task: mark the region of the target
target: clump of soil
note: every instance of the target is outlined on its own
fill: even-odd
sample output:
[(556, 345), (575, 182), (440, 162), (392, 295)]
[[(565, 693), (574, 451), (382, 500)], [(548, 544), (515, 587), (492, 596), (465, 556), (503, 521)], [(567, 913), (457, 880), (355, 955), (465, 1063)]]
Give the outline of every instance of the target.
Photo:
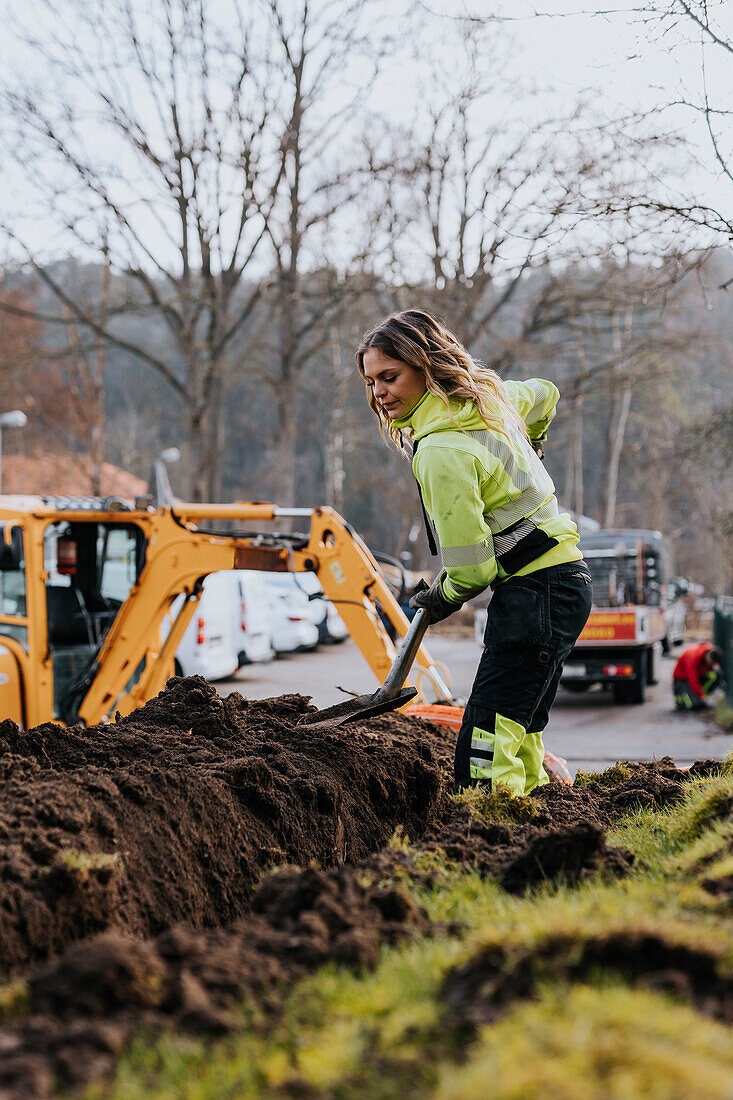
[(452, 861), (477, 872), (483, 877), (496, 878), (504, 889), (513, 894), (521, 894), (549, 882), (561, 882), (565, 885), (574, 885), (583, 879), (597, 873), (615, 877), (628, 873), (632, 866), (634, 857), (631, 853), (607, 845), (604, 830), (597, 822), (584, 820), (547, 827), (539, 827), (535, 824), (514, 825), (504, 822), (485, 822), (475, 817), (470, 806), (458, 804), (452, 811), (447, 821), (417, 842), (417, 851), (442, 852)]
[(492, 945), (480, 951), (469, 961), (448, 973), (441, 994), (450, 1011), (451, 1022), (459, 1033), (463, 1028), (469, 1033), (494, 1020), (515, 1002), (534, 997), (538, 982), (581, 981), (601, 972), (620, 977), (629, 982), (671, 992), (692, 1002), (699, 1010), (726, 1022), (733, 1022), (733, 980), (721, 964), (721, 958), (713, 951), (708, 951), (652, 933), (630, 929), (580, 938), (576, 936), (552, 935), (532, 949), (517, 949), (512, 945)]
[[(662, 808), (681, 800), (688, 778), (721, 768), (719, 762), (703, 762), (684, 773), (668, 757), (648, 763), (625, 763), (579, 785), (549, 784), (533, 792), (522, 812), (515, 823), (508, 819), (501, 806), (451, 803), (438, 826), (419, 839), (417, 850), (443, 851), (450, 860), (497, 880), (511, 893), (522, 893), (546, 883), (560, 881), (569, 886), (597, 872), (612, 876), (626, 875), (633, 865), (633, 854), (606, 844), (604, 830), (626, 813), (640, 807)], [(496, 812), (497, 820), (490, 820), (491, 813)]]
[(154, 1030), (165, 1024), (207, 1035), (219, 1035), (237, 1025), (236, 1005), (244, 995), (262, 1007), (304, 974), (329, 961), (363, 969), (376, 966), (379, 944), (395, 944), (413, 932), (424, 934), (430, 930), (426, 916), (406, 891), (398, 887), (364, 886), (351, 866), (328, 871), (287, 869), (273, 873), (252, 896), (252, 912), (228, 928), (204, 932), (178, 925), (147, 942), (111, 931), (70, 947), (63, 955), (35, 969), (27, 979), (29, 1018), (0, 1028), (0, 1047), (4, 1054), (0, 1071), (0, 1095), (18, 1100), (51, 1097), (58, 1084), (79, 1086), (108, 1073), (133, 1032), (144, 1025)]
[(181, 921), (197, 929), (231, 924), (246, 912), (252, 891), (267, 867), (288, 862), (305, 865), (314, 860), (326, 867), (355, 862), (386, 844), (398, 824), (417, 838), (436, 820), (445, 795), (444, 777), (429, 744), (417, 737), (411, 720), (394, 715), (375, 726), (354, 724), (343, 731), (309, 731), (296, 723), (309, 708), (308, 699), (298, 695), (250, 702), (236, 693), (223, 700), (203, 678), (173, 678), (159, 697), (115, 724), (64, 729), (50, 723), (24, 733), (10, 721), (0, 722), (0, 776), (4, 784), (0, 819), (0, 878), (4, 899), (0, 912), (0, 977), (63, 951), (72, 941), (109, 929), (149, 937)]
[[(691, 768), (688, 773), (678, 769), (670, 757), (665, 757), (657, 761), (633, 763), (624, 762), (582, 785), (547, 785), (534, 792), (538, 810), (537, 824), (569, 823), (582, 818), (607, 826), (629, 811), (644, 807), (660, 809), (673, 804), (682, 798), (685, 785), (691, 777), (701, 774)], [(610, 775), (611, 781), (605, 781), (605, 775)]]
[(634, 855), (624, 850), (607, 846), (603, 829), (586, 822), (556, 830), (546, 830), (528, 838), (516, 855), (508, 855), (501, 868), (499, 882), (504, 889), (513, 894), (521, 894), (546, 882), (562, 881), (566, 885), (573, 886), (582, 879), (600, 871), (607, 875), (619, 876), (627, 873), (633, 865)]

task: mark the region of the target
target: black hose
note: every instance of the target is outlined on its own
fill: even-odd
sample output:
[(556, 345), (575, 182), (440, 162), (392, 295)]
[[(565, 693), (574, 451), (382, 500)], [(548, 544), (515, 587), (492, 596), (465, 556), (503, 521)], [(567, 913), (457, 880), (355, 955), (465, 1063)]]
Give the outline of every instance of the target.
[(390, 565), (396, 568), (399, 572), (400, 581), (399, 588), (394, 592), (395, 598), (400, 605), (403, 601), (406, 591), (406, 578), (404, 566), (401, 561), (383, 552), (373, 552), (373, 556), (378, 562)]

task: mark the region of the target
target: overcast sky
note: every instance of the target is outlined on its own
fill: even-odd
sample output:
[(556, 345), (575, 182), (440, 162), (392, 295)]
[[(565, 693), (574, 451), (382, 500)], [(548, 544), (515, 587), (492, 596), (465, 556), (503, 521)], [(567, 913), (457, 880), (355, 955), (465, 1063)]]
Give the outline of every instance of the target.
[[(641, 110), (647, 111), (678, 98), (700, 99), (701, 50), (693, 29), (685, 27), (683, 35), (672, 33), (663, 38), (658, 27), (646, 26), (634, 3), (593, 4), (579, 0), (512, 0), (503, 5), (487, 0), (401, 0), (407, 10), (422, 10), (439, 51), (444, 27), (460, 13), (501, 18), (504, 33), (497, 36), (497, 68), (504, 71), (508, 110), (552, 111), (558, 115), (568, 112), (580, 97), (608, 117)], [(685, 167), (685, 178), (699, 199), (731, 209), (731, 184), (716, 171), (700, 116), (680, 106), (665, 113), (666, 125), (680, 131), (698, 152), (699, 167), (691, 172)], [(398, 115), (411, 109), (404, 67), (386, 67), (374, 95), (375, 106)], [(706, 50), (708, 83), (715, 105), (733, 109), (732, 62), (722, 51)], [(0, 37), (0, 65), (5, 72), (11, 71), (20, 54), (7, 35)], [(733, 39), (733, 1), (721, 6), (711, 1), (711, 9), (727, 34)], [(520, 99), (514, 92), (521, 85), (542, 89), (533, 102)], [(0, 0), (8, 13), (16, 6), (28, 13), (27, 4), (14, 0)], [(12, 164), (5, 164), (6, 190), (24, 191), (6, 185), (15, 182)], [(37, 240), (44, 237), (44, 227), (36, 222), (32, 231)], [(728, 134), (721, 139), (726, 152), (733, 150), (733, 142)], [(34, 58), (23, 56), (23, 67), (32, 72)], [(383, 24), (375, 21), (375, 37)], [(215, 9), (221, 0), (207, 0)], [(679, 44), (684, 36), (688, 44)]]

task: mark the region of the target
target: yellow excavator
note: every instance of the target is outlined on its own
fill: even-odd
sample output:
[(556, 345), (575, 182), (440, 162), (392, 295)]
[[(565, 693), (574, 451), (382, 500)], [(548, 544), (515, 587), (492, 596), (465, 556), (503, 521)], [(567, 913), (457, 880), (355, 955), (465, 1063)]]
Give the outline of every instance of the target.
[[(348, 523), (331, 508), (282, 508), (270, 503), (194, 504), (175, 500), (164, 477), (158, 487), (158, 504), (149, 497), (128, 501), (120, 498), (0, 497), (0, 719), (11, 719), (27, 729), (47, 721), (90, 726), (126, 715), (156, 695), (174, 672), (175, 653), (198, 604), (206, 575), (225, 570), (314, 572), (380, 684), (388, 676), (397, 652), (384, 621), (395, 638), (403, 638), (410, 627), (374, 555)], [(422, 644), (415, 655), (417, 696), (405, 710), (458, 730), (462, 716), (439, 669)], [(284, 520), (307, 523), (305, 534), (266, 529)], [(570, 777), (561, 760), (548, 753), (545, 766), (568, 783)]]
[[(395, 636), (404, 636), (409, 625), (372, 553), (348, 524), (332, 508), (286, 509), (267, 503), (193, 504), (176, 501), (155, 507), (144, 498), (133, 502), (116, 498), (0, 497), (0, 718), (10, 718), (27, 728), (48, 720), (91, 725), (127, 714), (158, 693), (174, 670), (175, 652), (199, 602), (204, 579), (209, 573), (232, 569), (315, 572), (327, 597), (334, 602), (349, 631), (379, 681), (387, 675), (396, 651), (379, 612), (391, 624)], [(421, 646), (415, 661), (441, 698), (448, 692), (427, 650)], [(307, 521), (308, 531), (302, 535), (251, 529), (284, 519)]]

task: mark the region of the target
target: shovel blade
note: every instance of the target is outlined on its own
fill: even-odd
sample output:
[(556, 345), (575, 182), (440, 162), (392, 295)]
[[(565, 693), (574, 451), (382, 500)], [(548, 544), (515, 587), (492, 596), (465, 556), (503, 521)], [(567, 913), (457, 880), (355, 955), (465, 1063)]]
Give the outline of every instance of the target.
[(417, 690), (413, 687), (404, 689), (390, 698), (385, 699), (382, 688), (370, 695), (363, 695), (345, 701), (328, 708), (305, 715), (298, 721), (297, 726), (315, 730), (338, 727), (348, 723), (376, 716), (402, 707), (417, 695)]

